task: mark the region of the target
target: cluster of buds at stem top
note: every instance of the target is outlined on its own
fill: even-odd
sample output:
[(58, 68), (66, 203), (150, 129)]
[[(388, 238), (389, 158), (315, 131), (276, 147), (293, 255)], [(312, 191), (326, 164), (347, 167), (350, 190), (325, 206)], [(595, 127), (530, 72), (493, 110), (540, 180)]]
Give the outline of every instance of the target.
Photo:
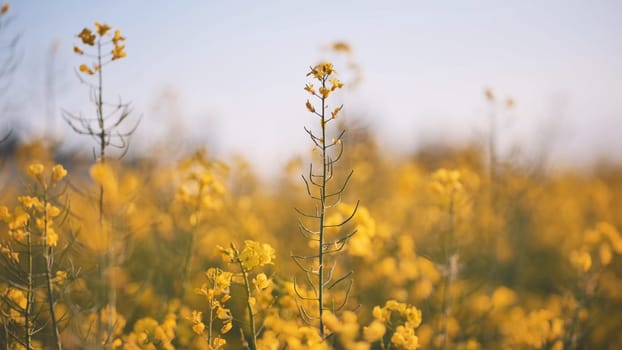
[[(338, 73), (330, 62), (323, 62), (311, 68), (311, 70), (307, 75), (315, 78), (320, 84), (320, 85), (317, 91), (313, 84), (309, 83), (304, 88), (308, 93), (323, 101), (327, 99), (332, 92), (343, 87), (345, 85), (334, 76)], [(308, 99), (306, 102), (306, 107), (308, 111), (321, 117), (322, 113), (318, 113), (312, 103)], [(331, 111), (331, 119), (336, 119), (343, 106), (339, 106)]]
[[(85, 54), (91, 57), (96, 58), (97, 62), (91, 65), (83, 64), (79, 65), (79, 71), (89, 75), (93, 75), (100, 70), (102, 65), (110, 62), (116, 60), (126, 57), (125, 45), (121, 45), (125, 40), (118, 28), (112, 31), (112, 27), (104, 23), (95, 22), (95, 29), (85, 28), (76, 36), (81, 39), (82, 45), (97, 47), (97, 54)], [(85, 55), (84, 49), (74, 44), (73, 51), (79, 55)], [(113, 45), (108, 53), (102, 55), (102, 47)]]

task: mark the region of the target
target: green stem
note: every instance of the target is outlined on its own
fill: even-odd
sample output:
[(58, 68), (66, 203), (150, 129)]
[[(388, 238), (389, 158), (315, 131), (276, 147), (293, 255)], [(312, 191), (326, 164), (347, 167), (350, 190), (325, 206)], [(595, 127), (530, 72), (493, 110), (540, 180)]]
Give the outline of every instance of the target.
[[(103, 111), (103, 82), (101, 46), (101, 40), (97, 44), (98, 53), (97, 57), (98, 61), (98, 89), (96, 105), (99, 131), (99, 143), (100, 147), (99, 162), (104, 165), (106, 154), (106, 134)], [(105, 268), (109, 265), (110, 253), (109, 251), (100, 256), (98, 270), (100, 285), (98, 288), (99, 297), (97, 311), (97, 328), (96, 341), (101, 347), (105, 342), (103, 335), (104, 327), (102, 316), (102, 312), (108, 299), (108, 292), (105, 285)], [(102, 236), (105, 232), (104, 227), (105, 222), (104, 215), (104, 188), (102, 183), (99, 187), (99, 223)]]
[(251, 331), (251, 339), (250, 350), (257, 350), (256, 340), (256, 336), (257, 336), (254, 317), (253, 311), (252, 307), (250, 303), (251, 292), (248, 277), (248, 273), (238, 256), (239, 256), (237, 250), (235, 250), (236, 254), (236, 258), (242, 272), (245, 286), (246, 296), (246, 301), (249, 316), (249, 320)]
[(31, 233), (28, 229), (27, 236), (27, 242), (28, 264), (27, 287), (27, 302), (25, 312), (25, 323), (26, 349), (28, 350), (32, 349), (31, 344), (32, 338), (32, 334), (30, 326), (31, 321), (30, 317), (34, 300), (33, 279), (33, 265), (32, 242)]
[(61, 350), (62, 346), (58, 326), (56, 315), (54, 308), (54, 301), (52, 289), (52, 278), (51, 273), (53, 253), (53, 248), (47, 244), (48, 228), (48, 202), (47, 191), (45, 191), (43, 204), (44, 206), (44, 220), (43, 237), (44, 247), (45, 273), (47, 288), (47, 294), (48, 304), (56, 349)]
[[(319, 252), (318, 257), (319, 261), (318, 274), (318, 295), (319, 321), (320, 335), (324, 338), (323, 306), (324, 294), (324, 254), (323, 250), (324, 244), (324, 240), (326, 204), (326, 197), (327, 169), (328, 165), (327, 163), (326, 130), (325, 107), (325, 97), (322, 97), (321, 112), (321, 121), (322, 137), (320, 141), (322, 146), (322, 161), (323, 167), (322, 171), (321, 196), (320, 220), (319, 227)], [(322, 84), (323, 88), (326, 88), (326, 78), (322, 78)]]

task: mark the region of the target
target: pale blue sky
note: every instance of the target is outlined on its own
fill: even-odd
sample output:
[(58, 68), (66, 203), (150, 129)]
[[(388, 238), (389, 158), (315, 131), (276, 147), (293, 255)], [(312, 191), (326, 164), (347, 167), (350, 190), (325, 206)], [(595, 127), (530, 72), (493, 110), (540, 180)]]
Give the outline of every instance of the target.
[[(502, 131), (507, 144), (516, 141), (532, 152), (543, 130), (555, 129), (554, 154), (562, 161), (591, 159), (595, 155), (622, 157), (622, 1), (405, 1), (138, 1), (16, 0), (12, 2), (13, 30), (23, 33), (19, 48), (23, 58), (14, 91), (28, 97), (33, 107), (23, 112), (34, 125), (41, 124), (44, 66), (47, 49), (55, 39), (61, 42), (57, 68), (57, 107), (89, 111), (86, 92), (71, 70), (83, 60), (70, 52), (78, 31), (98, 20), (120, 28), (125, 35), (128, 57), (109, 67), (106, 80), (111, 95), (133, 101), (137, 114), (144, 115), (138, 139), (154, 140), (155, 129), (184, 124), (194, 139), (206, 139), (222, 156), (237, 151), (255, 159), (281, 161), (297, 152), (305, 152), (309, 143), (301, 127), (312, 122), (303, 108), (306, 97), (303, 88), (308, 67), (327, 55), (321, 48), (338, 39), (350, 43), (365, 78), (356, 90), (344, 90), (339, 99), (345, 104), (345, 118), (360, 118), (394, 149), (409, 149), (425, 141), (472, 140), (485, 125), (487, 110), (482, 91), (489, 87), (501, 97), (513, 96), (518, 108), (503, 117), (510, 120)], [(180, 115), (165, 116), (152, 110), (165, 89), (176, 92)], [(69, 132), (61, 122), (57, 128)]]

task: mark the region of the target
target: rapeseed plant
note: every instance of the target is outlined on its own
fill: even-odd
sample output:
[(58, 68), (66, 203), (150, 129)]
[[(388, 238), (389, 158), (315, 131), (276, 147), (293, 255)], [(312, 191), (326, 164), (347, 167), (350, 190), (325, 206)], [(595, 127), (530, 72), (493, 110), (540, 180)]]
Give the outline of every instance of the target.
[[(90, 170), (91, 177), (99, 184), (98, 205), (98, 217), (101, 240), (107, 248), (105, 253), (99, 252), (100, 256), (98, 264), (98, 295), (96, 303), (97, 324), (95, 338), (96, 346), (105, 346), (109, 341), (103, 334), (111, 334), (113, 325), (109, 323), (104, 325), (102, 311), (109, 303), (114, 307), (116, 303), (116, 290), (105, 285), (105, 274), (107, 269), (116, 264), (115, 254), (110, 225), (111, 218), (109, 213), (105, 212), (105, 197), (106, 189), (113, 177), (112, 170), (107, 162), (109, 147), (121, 149), (121, 157), (129, 150), (129, 139), (138, 126), (138, 122), (123, 132), (121, 128), (129, 116), (131, 111), (129, 104), (120, 101), (112, 106), (112, 111), (105, 111), (105, 106), (109, 105), (104, 98), (104, 88), (103, 71), (104, 67), (114, 61), (126, 57), (125, 47), (124, 43), (126, 38), (122, 36), (119, 29), (115, 29), (104, 23), (95, 22), (94, 29), (85, 28), (76, 36), (81, 40), (81, 45), (75, 45), (72, 50), (77, 55), (93, 59), (93, 62), (80, 64), (78, 68), (78, 76), (81, 82), (87, 85), (90, 90), (90, 98), (95, 107), (95, 117), (85, 117), (64, 111), (63, 115), (67, 123), (77, 134), (89, 136), (95, 140), (98, 147), (97, 151), (93, 148), (93, 155), (96, 162)], [(89, 80), (89, 76), (97, 77), (93, 81)], [(96, 48), (94, 52), (89, 52), (90, 47)]]
[[(333, 296), (332, 305), (328, 306), (326, 293), (342, 282), (347, 281), (352, 272), (339, 276), (335, 274), (337, 261), (335, 255), (344, 249), (345, 245), (355, 232), (347, 233), (337, 237), (329, 237), (329, 232), (339, 230), (354, 217), (358, 208), (358, 201), (345, 218), (338, 222), (327, 222), (328, 209), (338, 206), (342, 201), (343, 194), (353, 173), (352, 170), (338, 188), (328, 188), (335, 175), (335, 165), (341, 159), (343, 152), (343, 140), (344, 130), (330, 140), (328, 125), (337, 119), (344, 105), (329, 108), (328, 97), (335, 91), (345, 85), (336, 77), (337, 73), (331, 62), (324, 62), (312, 67), (308, 75), (321, 85), (316, 89), (312, 83), (308, 83), (304, 88), (319, 105), (317, 109), (308, 99), (305, 105), (309, 112), (319, 119), (320, 130), (318, 134), (304, 127), (315, 147), (314, 150), (319, 152), (320, 170), (316, 174), (311, 163), (307, 177), (303, 176), (308, 196), (316, 202), (315, 212), (309, 213), (296, 209), (303, 218), (316, 222), (312, 229), (300, 221), (300, 232), (310, 242), (310, 246), (317, 252), (310, 255), (292, 255), (293, 260), (304, 273), (308, 285), (313, 291), (313, 297), (309, 298), (296, 290), (299, 298), (307, 301), (314, 300), (316, 311), (307, 310), (303, 305), (299, 307), (302, 318), (309, 323), (317, 321), (320, 334), (324, 339), (325, 333), (323, 316), (326, 309), (336, 312), (342, 309), (347, 303), (352, 284), (350, 281), (342, 301), (336, 303)], [(294, 287), (298, 288), (298, 281), (294, 279)]]

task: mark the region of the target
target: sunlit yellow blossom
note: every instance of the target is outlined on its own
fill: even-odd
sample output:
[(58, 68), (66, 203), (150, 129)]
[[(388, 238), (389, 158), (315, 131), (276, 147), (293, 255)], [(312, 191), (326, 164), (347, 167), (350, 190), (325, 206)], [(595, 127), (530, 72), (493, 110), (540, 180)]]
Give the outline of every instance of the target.
[(40, 163), (34, 163), (30, 165), (29, 165), (27, 169), (27, 171), (28, 175), (29, 175), (36, 178), (40, 178), (44, 170), (44, 166)]
[(313, 75), (316, 79), (320, 80), (324, 80), (328, 78), (331, 74), (333, 74), (337, 73), (332, 64), (332, 63), (328, 62), (324, 62), (319, 64), (312, 68), (312, 70), (306, 75), (309, 76)]
[(331, 79), (331, 91), (333, 91), (344, 86), (344, 84), (336, 78), (332, 78), (334, 79)]
[(10, 5), (8, 3), (4, 3), (0, 8), (0, 15), (3, 15), (7, 13), (10, 9)]
[(76, 46), (73, 46), (73, 49), (74, 53), (78, 54), (79, 55), (83, 55), (84, 53), (84, 51), (80, 48)]
[(52, 180), (55, 182), (62, 180), (67, 174), (67, 171), (62, 165), (58, 164), (52, 168)]
[(215, 337), (213, 340), (213, 347), (211, 348), (217, 349), (225, 346), (226, 344), (226, 340), (222, 338), (219, 337)]
[(364, 339), (369, 342), (375, 342), (381, 339), (384, 335), (386, 331), (385, 325), (381, 322), (375, 319), (368, 327), (364, 327), (363, 331)]
[(95, 22), (94, 26), (95, 24), (96, 31), (100, 36), (104, 36), (111, 28), (110, 26), (104, 23), (105, 24), (100, 24), (99, 22)]
[(253, 284), (255, 285), (256, 289), (260, 291), (267, 288), (271, 285), (271, 282), (264, 273), (260, 273), (254, 278), (253, 279)]
[(46, 241), (46, 245), (50, 247), (56, 247), (58, 242), (59, 237), (57, 233), (50, 227), (49, 226), (47, 230)]
[(268, 264), (272, 264), (275, 256), (275, 252), (273, 248), (268, 244), (261, 244), (261, 243), (249, 240), (245, 240), (245, 247), (240, 253), (239, 258), (241, 262), (248, 271), (258, 266), (262, 266)]
[(22, 203), (23, 207), (27, 209), (31, 209), (34, 208), (38, 210), (42, 210), (43, 209), (43, 205), (39, 199), (35, 197), (27, 196), (20, 196), (17, 198), (20, 203)]
[(222, 333), (220, 334), (225, 334), (231, 330), (232, 328), (232, 322), (225, 322), (220, 331)]
[(115, 46), (118, 46), (119, 42), (125, 40), (125, 37), (121, 36), (121, 33), (119, 29), (116, 29), (113, 36), (112, 41)]
[(126, 46), (115, 46), (112, 51), (112, 60), (114, 60), (122, 58), (127, 56), (126, 52), (124, 51), (125, 47)]
[(81, 39), (83, 43), (92, 46), (96, 43), (95, 42), (96, 36), (94, 35), (90, 29), (86, 28), (85, 28), (76, 36)]

